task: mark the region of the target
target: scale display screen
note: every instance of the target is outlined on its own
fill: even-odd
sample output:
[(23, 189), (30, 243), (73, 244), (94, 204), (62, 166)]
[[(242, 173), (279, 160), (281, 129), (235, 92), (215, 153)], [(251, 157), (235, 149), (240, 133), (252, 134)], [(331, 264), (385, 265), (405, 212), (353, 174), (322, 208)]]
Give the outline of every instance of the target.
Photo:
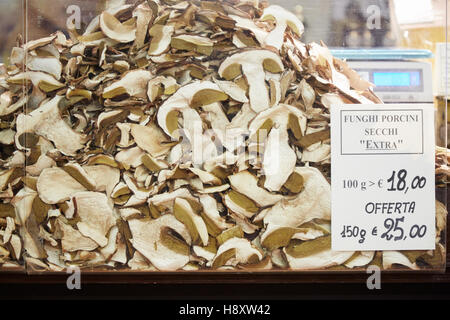
[(376, 87), (374, 88), (375, 92), (380, 91), (386, 91), (390, 92), (394, 91), (401, 92), (419, 92), (423, 91), (423, 77), (422, 70), (417, 69), (417, 70), (406, 69), (400, 70), (394, 70), (380, 69), (376, 70), (372, 69), (373, 70), (358, 70), (361, 76), (367, 80), (373, 83)]

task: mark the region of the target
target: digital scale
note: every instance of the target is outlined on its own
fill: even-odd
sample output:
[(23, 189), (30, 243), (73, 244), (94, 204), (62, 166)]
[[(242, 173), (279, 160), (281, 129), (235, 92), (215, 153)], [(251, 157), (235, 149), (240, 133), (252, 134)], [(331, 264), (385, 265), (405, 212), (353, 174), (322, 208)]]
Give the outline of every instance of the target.
[(431, 63), (419, 61), (416, 59), (427, 59), (432, 57), (431, 51), (427, 50), (374, 49), (336, 49), (331, 50), (334, 56), (341, 59), (345, 59), (350, 67), (359, 73), (362, 78), (374, 84), (374, 92), (386, 103), (433, 103), (432, 74), (432, 68)]

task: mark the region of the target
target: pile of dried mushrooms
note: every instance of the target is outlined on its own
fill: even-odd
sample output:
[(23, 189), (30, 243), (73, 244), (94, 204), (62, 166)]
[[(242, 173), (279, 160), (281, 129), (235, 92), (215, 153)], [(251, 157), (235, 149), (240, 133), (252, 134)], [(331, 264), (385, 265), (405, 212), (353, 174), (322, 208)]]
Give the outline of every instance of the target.
[(381, 103), (371, 89), (371, 84), (363, 80), (341, 60), (334, 58), (324, 44), (300, 42), (304, 27), (296, 16), (281, 7), (252, 0), (198, 1), (150, 0), (128, 4), (115, 1), (81, 31), (57, 32), (48, 37), (17, 45), (12, 51), (9, 65), (0, 65), (0, 266), (10, 269), (24, 264), (30, 270), (61, 271), (70, 266), (115, 270), (165, 271), (180, 270), (358, 269), (373, 263), (384, 268), (441, 268), (444, 262), (445, 206), (437, 202), (437, 249), (433, 251), (383, 252), (332, 252), (330, 246), (330, 148), (329, 107), (335, 103)]

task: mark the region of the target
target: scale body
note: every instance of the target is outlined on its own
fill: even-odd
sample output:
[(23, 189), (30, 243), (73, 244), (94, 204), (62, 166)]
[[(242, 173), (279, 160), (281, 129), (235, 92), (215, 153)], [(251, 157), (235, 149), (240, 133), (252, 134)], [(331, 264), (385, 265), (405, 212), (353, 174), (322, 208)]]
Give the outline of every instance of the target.
[(332, 51), (336, 57), (347, 60), (348, 65), (357, 72), (359, 73), (362, 78), (374, 84), (373, 90), (381, 99), (385, 103), (433, 103), (432, 72), (431, 62), (417, 61), (417, 59), (427, 59), (432, 57), (432, 52), (425, 50), (374, 49), (338, 49)]

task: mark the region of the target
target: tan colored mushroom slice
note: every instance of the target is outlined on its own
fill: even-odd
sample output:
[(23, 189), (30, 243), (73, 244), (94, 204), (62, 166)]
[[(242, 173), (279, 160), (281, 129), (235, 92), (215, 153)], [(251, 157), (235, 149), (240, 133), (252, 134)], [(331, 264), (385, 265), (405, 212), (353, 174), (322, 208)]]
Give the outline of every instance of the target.
[(284, 35), (285, 31), (288, 26), (292, 31), (300, 37), (304, 31), (304, 27), (302, 23), (296, 15), (280, 6), (276, 5), (272, 5), (266, 8), (265, 8), (261, 17), (261, 20), (275, 20), (276, 26), (265, 39), (265, 44), (273, 47), (280, 50), (284, 41)]
[(267, 50), (250, 50), (237, 53), (225, 59), (220, 66), (218, 72), (220, 76), (227, 80), (232, 80), (242, 73), (246, 77), (249, 88), (249, 98), (252, 109), (256, 112), (260, 112), (268, 109), (270, 105), (269, 94), (265, 82), (265, 74), (264, 69), (272, 73), (281, 73), (284, 69), (283, 63), (278, 55), (271, 51)]
[(197, 243), (199, 240), (205, 247), (208, 243), (208, 233), (206, 225), (202, 218), (194, 211), (190, 203), (186, 199), (180, 198), (176, 198), (174, 204), (173, 212), (175, 217), (181, 222), (185, 225), (188, 230), (191, 237), (193, 243)]
[(112, 204), (110, 204), (105, 194), (97, 192), (79, 192), (74, 195), (77, 213), (81, 220), (77, 225), (78, 229), (83, 235), (92, 239), (102, 247), (106, 246), (108, 242), (106, 236), (112, 226), (115, 225), (115, 217), (114, 219)]
[(243, 171), (236, 174), (228, 176), (228, 178), (233, 189), (245, 195), (254, 201), (260, 206), (263, 207), (270, 206), (281, 200), (283, 197), (283, 195), (273, 194), (262, 188), (258, 186), (258, 180), (254, 175), (247, 171)]
[(150, 7), (148, 3), (142, 3), (136, 7), (136, 8), (133, 12), (133, 17), (136, 17), (136, 34), (135, 45), (137, 49), (141, 49), (145, 44), (145, 40), (149, 26), (153, 16), (153, 12)]
[(313, 240), (297, 243), (290, 243), (284, 250), (289, 265), (292, 269), (299, 270), (308, 270), (321, 269), (343, 264), (346, 261), (355, 253), (352, 251), (331, 251), (331, 236), (325, 236)]
[(48, 168), (43, 170), (38, 179), (37, 184), (37, 189), (40, 197), (45, 203), (50, 204), (55, 204), (63, 202), (70, 199), (72, 195), (78, 192), (87, 190), (86, 188), (76, 180), (72, 176), (62, 169), (57, 167), (52, 168)]
[(54, 98), (44, 103), (37, 109), (28, 114), (20, 114), (17, 118), (17, 125), (16, 144), (18, 139), (23, 133), (30, 132), (41, 136), (53, 142), (58, 150), (67, 155), (75, 155), (77, 151), (83, 147), (86, 140), (85, 136), (74, 131), (70, 127), (62, 118), (59, 111), (58, 106), (59, 103), (63, 97), (61, 96), (55, 96)]
[(312, 87), (305, 79), (302, 79), (299, 85), (298, 90), (299, 90), (306, 108), (307, 110), (312, 108), (316, 98), (315, 90)]
[(42, 72), (27, 71), (8, 78), (8, 83), (17, 84), (22, 85), (29, 81), (35, 86), (44, 92), (52, 92), (65, 86), (58, 81), (52, 76), (46, 73)]
[(161, 243), (161, 233), (164, 228), (169, 228), (178, 233), (185, 242), (189, 245), (191, 244), (191, 239), (188, 231), (184, 224), (180, 222), (171, 214), (166, 214), (154, 220), (140, 219), (133, 219), (128, 222), (132, 235), (132, 240), (131, 240), (133, 247), (151, 262), (158, 270), (167, 271), (171, 271), (179, 269), (186, 265), (189, 261), (189, 254), (183, 254), (172, 249)]
[(208, 228), (208, 231), (213, 232), (217, 235), (223, 230), (231, 227), (231, 224), (227, 223), (224, 217), (220, 216), (217, 202), (214, 197), (204, 194), (206, 195), (199, 195), (199, 201), (203, 208), (201, 214)]
[(329, 183), (318, 169), (310, 167), (298, 167), (294, 170), (303, 177), (304, 183), (304, 189), (295, 198), (290, 200), (286, 199), (277, 203), (272, 207), (268, 209), (263, 221), (267, 226), (265, 233), (269, 234), (275, 229), (279, 227), (298, 227), (307, 222), (317, 218), (318, 219), (331, 220), (331, 189)]
[(151, 56), (158, 56), (162, 54), (167, 51), (170, 47), (172, 36), (175, 30), (173, 25), (169, 25), (155, 24), (150, 28), (149, 33), (151, 37), (150, 45), (148, 53)]
[(122, 23), (113, 15), (105, 11), (100, 16), (100, 27), (103, 33), (111, 39), (123, 43), (134, 41), (136, 38), (136, 27), (135, 23), (129, 24)]
[(374, 259), (375, 253), (374, 251), (363, 251), (355, 253), (349, 260), (347, 260), (344, 264), (346, 267), (351, 268), (362, 267), (368, 265)]
[(146, 99), (147, 95), (147, 88), (148, 82), (152, 79), (153, 75), (150, 71), (138, 69), (130, 71), (124, 74), (120, 80), (115, 82), (109, 86), (105, 88), (102, 95), (106, 99), (113, 98), (124, 94), (128, 94), (129, 96), (134, 97)]
[(259, 208), (254, 201), (249, 198), (245, 195), (235, 191), (231, 190), (224, 195), (224, 203), (228, 208), (230, 210), (235, 213), (244, 217), (250, 218), (254, 216), (259, 210)]
[(269, 132), (264, 152), (263, 164), (264, 174), (266, 178), (264, 185), (265, 188), (271, 191), (279, 191), (283, 185), (288, 179), (294, 170), (297, 159), (295, 152), (289, 145), (288, 129), (292, 128), (291, 122), (297, 123), (299, 134), (303, 135), (306, 129), (306, 118), (301, 111), (291, 106), (284, 104), (279, 105), (262, 112), (249, 125), (250, 137), (259, 136), (260, 134), (259, 130), (263, 127), (266, 121), (270, 120), (272, 124), (272, 128)]
[(172, 37), (171, 42), (171, 47), (181, 50), (185, 50), (192, 51), (209, 56), (213, 52), (214, 42), (208, 38), (194, 35), (183, 34), (185, 35), (180, 35)]
[(163, 132), (158, 128), (156, 124), (152, 123), (146, 126), (135, 124), (130, 124), (131, 131), (130, 131), (137, 145), (142, 149), (147, 152), (152, 156), (156, 158), (167, 154), (173, 145), (170, 141), (167, 141), (167, 138)]
[(195, 108), (214, 103), (214, 102), (226, 100), (228, 96), (220, 90), (218, 86), (212, 82), (208, 81), (201, 82), (194, 82), (178, 89), (177, 92), (167, 99), (160, 107), (158, 111), (157, 118), (158, 123), (165, 133), (177, 141), (180, 137), (178, 121), (179, 122), (178, 113), (181, 113), (183, 117), (183, 127), (190, 140), (195, 136), (195, 132), (199, 130), (194, 127), (199, 125), (201, 130), (202, 120), (197, 112), (190, 107)]
[(230, 265), (235, 266), (238, 264), (244, 264), (255, 263), (259, 261), (263, 258), (261, 252), (253, 246), (247, 239), (233, 237), (235, 238), (231, 238), (225, 242), (219, 247), (212, 263), (212, 267), (215, 269), (225, 265)]
[(394, 264), (405, 266), (413, 270), (416, 270), (421, 269), (415, 264), (417, 263), (412, 263), (408, 258), (407, 256), (398, 251), (387, 251), (387, 250), (382, 252), (383, 269), (390, 269)]
[(4, 116), (10, 114), (14, 112), (25, 105), (28, 101), (28, 97), (26, 96), (22, 98), (20, 98), (17, 102), (13, 103), (13, 98), (14, 96), (12, 92), (8, 91), (6, 91), (0, 95), (0, 116)]
[(91, 166), (83, 166), (83, 168), (87, 174), (94, 182), (96, 187), (94, 191), (102, 192), (106, 192), (107, 196), (111, 196), (113, 190), (118, 183), (120, 179), (120, 170), (106, 165), (95, 165)]
[(26, 51), (31, 51), (37, 48), (42, 47), (51, 43), (57, 36), (55, 35), (51, 35), (53, 36), (46, 37), (31, 41), (28, 41), (25, 45), (24, 43), (23, 49)]
[(246, 95), (246, 91), (241, 88), (240, 86), (235, 83), (231, 81), (222, 81), (215, 79), (214, 81), (219, 87), (222, 90), (229, 96), (234, 100), (240, 102), (245, 103), (249, 102), (249, 101)]
[(136, 147), (132, 148), (124, 149), (117, 153), (115, 157), (115, 160), (123, 166), (127, 170), (131, 167), (135, 168), (141, 165), (142, 165), (142, 158), (145, 154), (145, 153), (142, 149), (138, 147)]
[(150, 102), (154, 102), (159, 96), (163, 95), (170, 95), (174, 93), (179, 87), (175, 79), (172, 77), (157, 76), (148, 82), (148, 89), (147, 94)]
[(60, 80), (62, 71), (62, 65), (58, 58), (52, 57), (44, 57), (32, 56), (28, 56), (26, 63), (27, 67), (32, 71), (39, 71), (48, 73), (52, 75), (56, 80)]
[(253, 32), (254, 35), (257, 40), (261, 45), (264, 44), (266, 38), (268, 34), (268, 32), (260, 28), (250, 19), (245, 18), (235, 15), (229, 15), (229, 17), (236, 21), (236, 27)]
[(221, 184), (221, 180), (213, 174), (203, 170), (196, 168), (189, 168), (190, 171), (199, 177), (203, 184), (215, 185), (219, 185)]
[(15, 131), (11, 129), (7, 129), (5, 130), (1, 130), (0, 133), (0, 144), (9, 145), (13, 144), (14, 142)]
[(65, 171), (73, 178), (86, 188), (86, 190), (91, 191), (95, 190), (96, 188), (96, 183), (78, 163), (68, 163), (61, 168)]
[(93, 240), (87, 237), (83, 236), (80, 232), (69, 225), (65, 223), (60, 219), (56, 219), (58, 225), (62, 233), (61, 243), (63, 251), (68, 252), (73, 252), (81, 250), (90, 251), (95, 250), (99, 245)]

